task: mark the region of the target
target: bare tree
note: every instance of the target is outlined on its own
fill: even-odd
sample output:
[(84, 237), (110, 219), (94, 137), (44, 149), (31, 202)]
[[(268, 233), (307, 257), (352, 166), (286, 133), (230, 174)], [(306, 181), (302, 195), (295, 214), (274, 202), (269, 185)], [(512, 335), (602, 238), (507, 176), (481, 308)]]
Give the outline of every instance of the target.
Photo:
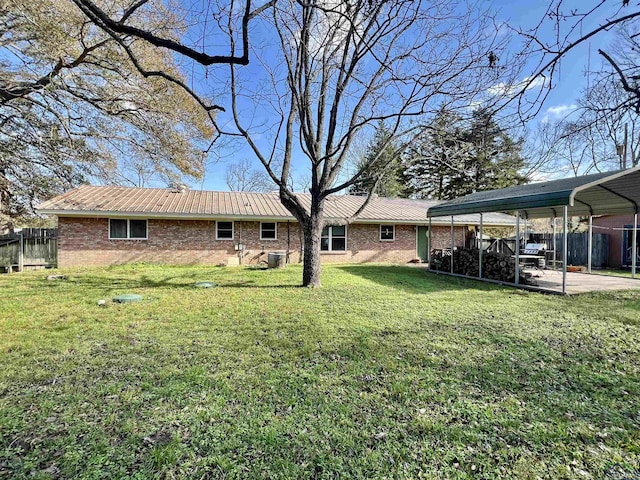
[[(128, 46), (129, 39), (138, 39), (159, 49), (175, 52), (183, 59), (205, 66), (228, 65), (228, 78), (217, 68), (212, 74), (217, 84), (229, 89), (233, 129), (227, 126), (225, 132), (243, 138), (260, 161), (279, 192), (281, 201), (300, 223), (304, 233), (303, 285), (320, 286), (321, 233), (324, 225), (324, 206), (328, 197), (347, 188), (359, 179), (371, 165), (363, 165), (350, 176), (343, 169), (351, 147), (359, 138), (369, 136), (381, 121), (391, 133), (389, 137), (401, 151), (421, 130), (418, 118), (441, 107), (467, 108), (472, 98), (498, 80), (503, 70), (496, 68), (506, 37), (497, 42), (497, 29), (490, 13), (463, 1), (383, 0), (272, 0), (253, 6), (251, 1), (202, 1), (202, 13), (174, 4), (195, 27), (184, 32), (143, 30), (137, 25), (141, 17), (162, 14), (163, 3), (152, 0), (132, 1), (128, 8), (101, 8), (92, 0), (72, 0), (86, 16), (122, 46), (143, 75), (167, 77), (167, 72), (146, 70)], [(290, 185), (293, 158), (306, 158), (310, 176), (308, 196), (297, 195)], [(216, 104), (207, 103), (183, 82), (169, 75), (170, 79), (181, 85), (208, 111), (222, 110), (224, 91)], [(369, 202), (368, 198), (361, 208), (343, 222), (351, 222)], [(228, 49), (219, 47), (222, 33), (226, 34)], [(253, 37), (249, 43), (250, 22)]]
[(268, 192), (273, 190), (274, 184), (263, 169), (258, 170), (254, 169), (250, 161), (245, 158), (236, 163), (228, 165), (225, 172), (225, 182), (230, 191), (255, 192)]
[[(486, 12), (465, 10), (464, 3), (445, 1), (431, 2), (410, 0), (299, 1), (281, 0), (259, 18), (276, 37), (275, 41), (254, 50), (261, 69), (240, 70), (230, 66), (230, 80), (232, 113), (237, 130), (245, 139), (279, 190), (281, 201), (299, 222), (304, 234), (303, 286), (320, 286), (321, 233), (325, 225), (324, 208), (328, 197), (352, 185), (371, 165), (363, 165), (351, 176), (343, 176), (342, 171), (351, 146), (360, 135), (370, 134), (382, 121), (389, 132), (388, 143), (400, 139), (397, 150), (402, 150), (409, 141), (422, 130), (413, 120), (445, 104), (452, 107), (468, 106), (469, 98), (495, 80), (495, 72), (487, 60), (488, 53), (499, 49), (486, 35), (492, 22)], [(302, 154), (308, 162), (311, 177), (308, 197), (295, 194), (287, 183), (294, 156)], [(344, 224), (352, 221), (368, 203), (368, 198), (353, 216), (343, 219)], [(228, 23), (229, 42), (234, 43), (234, 24)], [(259, 124), (255, 118), (269, 118), (267, 125)]]
[(622, 81), (620, 75), (608, 60), (603, 60), (601, 69), (595, 69), (587, 72), (588, 84), (574, 104), (566, 107), (565, 117), (557, 119), (547, 113), (533, 142), (539, 170), (562, 172), (569, 171), (575, 175), (639, 165), (640, 157), (640, 117), (637, 110), (639, 99), (624, 83), (631, 85), (638, 82), (638, 76), (633, 73), (639, 58), (637, 53), (639, 46), (629, 24), (618, 30), (617, 37), (610, 48), (617, 52), (618, 63), (613, 62), (618, 68), (625, 67), (624, 77), (630, 77)]
[[(517, 101), (521, 117), (528, 118), (538, 113), (555, 82), (560, 71), (562, 61), (571, 55), (578, 46), (596, 40), (615, 28), (628, 28), (640, 17), (640, 7), (637, 3), (632, 6), (628, 0), (611, 1), (601, 0), (586, 1), (576, 8), (575, 4), (569, 5), (566, 0), (554, 0), (549, 2), (548, 7), (541, 19), (533, 28), (515, 30), (525, 41), (524, 50), (517, 56), (538, 59), (533, 72), (510, 99)], [(615, 77), (627, 94), (626, 98), (619, 108), (631, 108), (640, 114), (640, 87), (638, 76), (640, 67), (636, 54), (631, 58), (623, 51), (617, 50), (615, 54), (603, 45), (597, 52), (611, 68), (609, 76)], [(543, 80), (544, 86), (533, 99), (525, 94), (532, 84)], [(627, 36), (631, 47), (627, 52), (636, 51), (640, 32), (634, 31)], [(545, 34), (550, 31), (554, 34)]]

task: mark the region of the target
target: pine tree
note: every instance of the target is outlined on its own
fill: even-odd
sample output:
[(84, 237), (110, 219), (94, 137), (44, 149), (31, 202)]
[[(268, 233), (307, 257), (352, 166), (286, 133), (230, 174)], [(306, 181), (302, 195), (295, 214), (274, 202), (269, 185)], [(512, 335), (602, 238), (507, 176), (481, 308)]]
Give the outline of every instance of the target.
[(441, 109), (430, 123), (423, 138), (409, 147), (404, 156), (403, 163), (405, 167), (405, 174), (408, 178), (412, 196), (423, 198), (445, 199), (450, 198), (450, 184), (452, 180), (462, 168), (463, 160), (461, 153), (465, 150), (460, 131), (461, 118), (454, 113)]
[(372, 189), (375, 194), (384, 197), (408, 197), (408, 187), (404, 172), (404, 168), (396, 144), (391, 138), (391, 131), (380, 121), (365, 154), (356, 164), (357, 170), (364, 169), (360, 178), (349, 188), (349, 194), (356, 195), (367, 195)]
[(442, 109), (434, 118), (421, 142), (416, 143), (406, 152), (404, 160), (405, 174), (409, 177), (413, 195), (422, 198), (430, 198), (446, 200), (460, 197), (474, 192), (501, 188), (524, 183), (527, 179), (519, 172), (524, 166), (524, 160), (521, 155), (523, 141), (512, 139), (506, 130), (499, 125), (489, 112), (475, 111), (470, 121), (466, 121), (456, 114)]

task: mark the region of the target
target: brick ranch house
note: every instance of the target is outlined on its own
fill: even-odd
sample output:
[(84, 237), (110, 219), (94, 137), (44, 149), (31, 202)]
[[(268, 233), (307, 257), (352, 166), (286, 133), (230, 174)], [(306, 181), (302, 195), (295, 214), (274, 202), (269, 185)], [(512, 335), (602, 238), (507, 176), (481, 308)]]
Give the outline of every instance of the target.
[[(302, 252), (302, 232), (295, 219), (280, 202), (277, 193), (222, 192), (148, 188), (132, 188), (109, 186), (82, 186), (38, 205), (38, 213), (58, 216), (58, 267), (110, 265), (120, 263), (143, 262), (179, 264), (255, 264), (266, 259), (270, 251), (288, 251), (291, 263), (300, 261)], [(336, 195), (328, 198), (325, 205), (326, 226), (322, 238), (322, 262), (381, 262), (406, 263), (416, 258), (427, 259), (428, 223), (426, 212), (436, 201), (375, 197), (354, 222), (345, 225), (345, 220), (353, 215), (366, 199), (360, 196)], [(432, 220), (432, 248), (448, 248), (451, 244), (450, 217)], [(464, 246), (474, 225), (479, 223), (479, 215), (463, 215), (454, 218), (454, 236), (456, 246)], [(484, 225), (497, 227), (514, 226), (514, 219), (507, 214), (484, 214)], [(309, 195), (300, 194), (301, 200), (309, 204)]]

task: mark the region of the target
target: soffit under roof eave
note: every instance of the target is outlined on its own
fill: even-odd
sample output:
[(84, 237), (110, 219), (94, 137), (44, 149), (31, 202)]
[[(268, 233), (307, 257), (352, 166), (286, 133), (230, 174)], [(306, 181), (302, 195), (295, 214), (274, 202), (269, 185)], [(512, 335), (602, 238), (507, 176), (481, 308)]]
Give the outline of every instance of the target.
[(586, 184), (577, 187), (572, 190), (570, 197), (570, 203), (573, 204), (576, 197), (579, 193), (584, 192), (589, 189), (596, 186), (601, 186), (606, 183), (613, 182), (618, 179), (625, 177), (627, 178), (631, 175), (636, 174), (640, 172), (640, 166), (636, 166), (628, 169), (619, 171), (608, 176)]
[[(603, 215), (634, 214), (634, 209), (630, 206), (608, 206), (589, 208), (588, 206), (579, 204), (572, 207), (568, 207), (568, 216), (573, 217), (595, 215)], [(527, 219), (552, 218), (562, 218), (563, 214), (563, 206), (559, 206), (530, 209), (526, 209), (520, 210), (522, 216)]]

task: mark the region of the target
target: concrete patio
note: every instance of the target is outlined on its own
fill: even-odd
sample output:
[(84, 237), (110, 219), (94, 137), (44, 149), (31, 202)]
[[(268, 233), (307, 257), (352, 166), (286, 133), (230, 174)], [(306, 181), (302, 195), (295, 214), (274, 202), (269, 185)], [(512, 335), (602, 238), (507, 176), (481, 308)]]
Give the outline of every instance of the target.
[[(604, 291), (636, 289), (640, 289), (640, 279), (634, 279), (626, 277), (605, 275), (595, 273), (591, 274), (584, 272), (567, 272), (567, 281), (566, 294), (571, 295), (591, 292)], [(533, 282), (535, 282), (534, 289), (544, 289), (559, 293), (562, 293), (562, 271), (526, 269), (526, 272), (531, 273)], [(525, 289), (530, 286), (524, 286)]]
[[(627, 277), (607, 275), (595, 273), (591, 274), (584, 272), (567, 272), (567, 295), (572, 295), (592, 292), (636, 289), (640, 289), (640, 278), (635, 279)], [(525, 273), (531, 273), (533, 285), (519, 285), (518, 288), (557, 294), (562, 294), (562, 271), (558, 270), (553, 270), (525, 269)], [(471, 280), (483, 281), (516, 287), (514, 284), (506, 284), (502, 282), (481, 279), (432, 270), (429, 270), (428, 265), (424, 264), (410, 264), (411, 267), (423, 269), (432, 273), (470, 279)]]

